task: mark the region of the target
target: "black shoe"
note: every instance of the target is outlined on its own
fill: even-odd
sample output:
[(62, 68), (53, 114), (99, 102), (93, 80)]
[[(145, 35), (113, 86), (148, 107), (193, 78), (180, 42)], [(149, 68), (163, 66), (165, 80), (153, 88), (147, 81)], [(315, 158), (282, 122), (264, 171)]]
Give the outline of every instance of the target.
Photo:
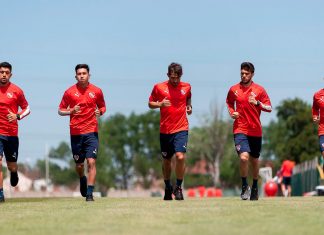
[(82, 197), (86, 197), (87, 191), (87, 180), (86, 176), (84, 176), (80, 178), (80, 192), (82, 196)]
[(164, 200), (173, 200), (172, 195), (172, 190), (173, 192), (172, 186), (169, 188), (165, 188), (165, 191)]
[(94, 201), (92, 193), (91, 195), (86, 195), (86, 201), (91, 202), (89, 201)]
[(3, 202), (5, 202), (5, 199), (3, 195), (1, 198), (0, 196), (0, 203)]
[(250, 198), (251, 193), (251, 189), (249, 185), (245, 185), (243, 186), (242, 187), (241, 198), (242, 200), (246, 200)]
[(13, 187), (17, 186), (19, 180), (18, 173), (16, 172), (10, 172), (10, 182), (12, 187)]
[(252, 188), (251, 193), (250, 200), (258, 200), (258, 188)]
[(184, 200), (183, 193), (182, 192), (182, 188), (179, 186), (177, 186), (174, 191), (173, 193), (175, 196), (175, 200)]

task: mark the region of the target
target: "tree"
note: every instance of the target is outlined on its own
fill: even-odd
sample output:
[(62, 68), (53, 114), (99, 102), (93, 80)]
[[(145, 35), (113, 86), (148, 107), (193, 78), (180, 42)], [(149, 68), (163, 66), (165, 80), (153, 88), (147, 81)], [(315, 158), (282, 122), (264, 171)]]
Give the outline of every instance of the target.
[(268, 158), (274, 158), (281, 162), (286, 159), (294, 160), (297, 163), (312, 159), (318, 155), (318, 138), (316, 132), (316, 126), (312, 123), (311, 106), (299, 98), (289, 99), (285, 100), (276, 108), (277, 112), (277, 121), (271, 121), (268, 127), (265, 128), (264, 142), (264, 156)]
[(221, 116), (221, 113), (218, 108), (214, 108), (212, 111), (210, 116), (206, 116), (204, 120), (204, 124), (198, 128), (193, 128), (190, 135), (190, 141), (189, 148), (190, 156), (195, 156), (194, 159), (203, 159), (207, 162), (208, 170), (211, 174), (213, 178), (214, 185), (219, 187), (220, 183), (220, 164), (225, 152), (226, 146), (230, 139), (231, 127), (231, 122), (223, 120)]

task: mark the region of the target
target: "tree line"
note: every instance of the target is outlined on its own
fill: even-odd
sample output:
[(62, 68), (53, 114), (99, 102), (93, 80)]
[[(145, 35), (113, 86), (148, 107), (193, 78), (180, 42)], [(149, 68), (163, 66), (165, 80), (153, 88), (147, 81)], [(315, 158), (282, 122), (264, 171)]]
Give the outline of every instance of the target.
[[(104, 192), (111, 187), (126, 189), (137, 184), (144, 188), (150, 188), (153, 182), (162, 181), (161, 161), (159, 139), (159, 112), (151, 110), (142, 114), (133, 113), (128, 116), (118, 113), (99, 121), (99, 148), (97, 162), (97, 190)], [(187, 173), (185, 177), (185, 187), (202, 185), (211, 186), (233, 187), (239, 185), (239, 160), (236, 154), (233, 142), (232, 121), (227, 117), (223, 118), (223, 111), (216, 107), (202, 118), (202, 125), (190, 129), (187, 159)], [(263, 127), (263, 144), (261, 158), (262, 164), (270, 161), (277, 170), (283, 160), (290, 159), (298, 163), (312, 159), (319, 154), (317, 131), (317, 126), (312, 123), (311, 105), (298, 98), (283, 100), (277, 108), (277, 119), (270, 122), (267, 126)], [(71, 154), (70, 144), (62, 141), (56, 148), (52, 148), (49, 153), (50, 163), (50, 178), (54, 184), (76, 186), (78, 182), (74, 169), (74, 164)], [(190, 173), (190, 169), (194, 168), (197, 162), (204, 162), (205, 174)], [(43, 176), (45, 175), (45, 160), (38, 160), (37, 167)]]

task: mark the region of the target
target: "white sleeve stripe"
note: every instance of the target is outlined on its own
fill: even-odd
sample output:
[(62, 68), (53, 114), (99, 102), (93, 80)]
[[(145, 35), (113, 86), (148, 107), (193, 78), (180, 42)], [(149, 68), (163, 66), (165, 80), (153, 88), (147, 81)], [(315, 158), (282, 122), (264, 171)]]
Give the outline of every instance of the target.
[(270, 105), (266, 105), (260, 102), (262, 108), (269, 111), (272, 111), (272, 107)]
[(30, 109), (28, 105), (24, 112), (20, 114), (20, 118), (22, 118), (26, 116), (30, 113)]

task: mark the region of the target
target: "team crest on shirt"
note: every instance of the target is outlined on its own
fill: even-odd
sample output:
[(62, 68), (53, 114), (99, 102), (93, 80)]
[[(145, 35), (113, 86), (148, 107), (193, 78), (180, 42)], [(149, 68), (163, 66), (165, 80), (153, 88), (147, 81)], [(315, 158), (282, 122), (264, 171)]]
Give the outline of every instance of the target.
[(170, 92), (166, 89), (163, 91), (168, 94)]
[(234, 93), (237, 97), (239, 95), (237, 90), (235, 90)]
[(9, 99), (13, 98), (13, 93), (9, 92), (7, 92), (7, 96)]
[(237, 151), (240, 151), (241, 147), (241, 145), (237, 145), (235, 146)]
[(74, 95), (78, 97), (80, 96), (78, 92), (77, 91)]
[(181, 90), (181, 94), (184, 95), (186, 94), (186, 91), (182, 89)]
[(320, 99), (321, 102), (324, 102), (324, 96), (321, 96)]
[(89, 92), (89, 97), (93, 99), (94, 97), (95, 99), (95, 93), (93, 92)]

